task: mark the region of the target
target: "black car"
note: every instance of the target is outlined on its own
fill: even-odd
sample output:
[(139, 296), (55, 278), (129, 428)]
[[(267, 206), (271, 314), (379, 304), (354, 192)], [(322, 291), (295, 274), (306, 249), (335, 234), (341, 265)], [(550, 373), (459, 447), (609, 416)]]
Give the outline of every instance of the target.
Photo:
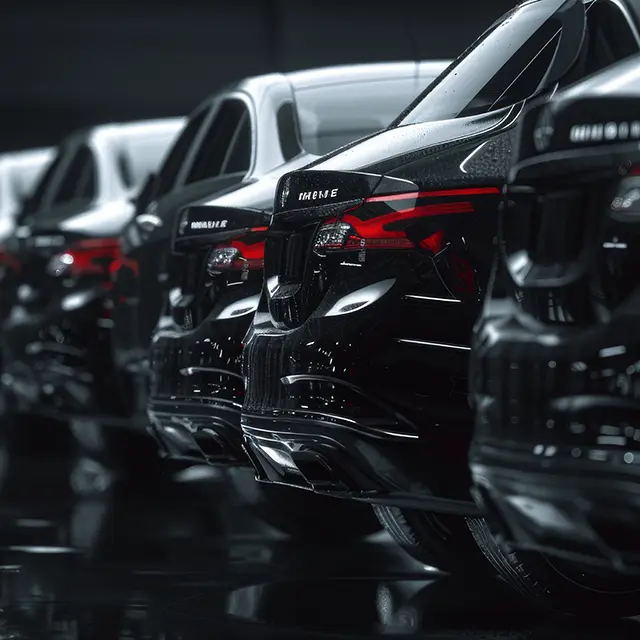
[[(467, 395), (469, 343), (494, 255), (497, 214), (514, 140), (514, 127), (527, 101), (639, 51), (639, 40), (626, 8), (609, 1), (537, 0), (521, 3), (485, 32), (388, 130), (370, 137), (281, 180), (265, 250), (265, 288), (243, 351), (246, 388), (241, 419), (246, 445), (261, 480), (371, 502), (390, 534), (417, 558), (445, 569), (486, 567), (474, 538), (485, 544), (485, 524), (471, 498), (466, 454), (474, 422)], [(500, 570), (512, 571), (523, 560), (485, 550)]]
[[(243, 340), (257, 306), (263, 283), (263, 261), (265, 238), (269, 225), (274, 195), (279, 178), (289, 165), (285, 165), (253, 184), (212, 200), (184, 208), (177, 217), (173, 251), (184, 258), (182, 281), (167, 296), (164, 309), (151, 340), (151, 371), (148, 413), (163, 457), (173, 460), (227, 467), (229, 478), (254, 511), (278, 529), (296, 537), (320, 540), (362, 536), (377, 531), (379, 524), (368, 505), (354, 509), (352, 505), (319, 496), (311, 496), (311, 502), (300, 492), (286, 487), (258, 486), (245, 474), (233, 468), (251, 466), (242, 447), (240, 418), (244, 389), (241, 367)], [(342, 508), (339, 528), (334, 527), (336, 507)]]
[[(263, 280), (263, 257), (265, 233), (269, 225), (278, 179), (286, 172), (306, 165), (318, 157), (314, 153), (349, 141), (371, 129), (384, 127), (401, 110), (407, 92), (417, 92), (414, 73), (419, 68), (421, 83), (428, 84), (436, 70), (443, 71), (445, 63), (420, 63), (418, 67), (413, 63), (360, 65), (295, 73), (287, 75), (300, 116), (296, 138), (306, 150), (259, 179), (248, 180), (217, 198), (189, 206), (176, 220), (177, 230), (171, 261), (180, 261), (181, 280), (167, 292), (164, 311), (151, 339), (151, 386), (148, 412), (165, 455), (170, 458), (232, 467), (250, 465), (243, 449), (239, 415), (245, 389), (241, 369), (242, 342), (259, 301)], [(251, 485), (248, 491), (238, 482), (241, 493), (251, 501), (271, 523), (291, 534), (323, 538), (365, 535), (380, 526), (369, 507), (358, 508), (321, 497), (313, 498), (287, 488)], [(310, 89), (324, 100), (314, 106), (317, 121), (328, 120), (312, 135)], [(362, 118), (352, 119), (346, 103), (353, 107), (358, 96)], [(393, 84), (398, 90), (391, 99), (385, 90)], [(339, 516), (343, 525), (339, 530), (331, 523)], [(328, 509), (334, 518), (325, 517)], [(229, 474), (237, 479), (241, 474)]]
[(6, 242), (5, 249), (19, 267), (19, 277), (12, 292), (13, 299), (0, 338), (3, 367), (2, 388), (12, 414), (45, 414), (63, 418), (78, 413), (109, 413), (117, 399), (118, 382), (110, 366), (109, 335), (112, 321), (106, 301), (110, 283), (110, 269), (119, 255), (118, 235), (133, 213), (132, 201), (149, 172), (154, 170), (184, 122), (182, 118), (121, 124), (103, 125), (75, 133), (61, 143), (53, 160), (19, 215), (14, 233)]
[[(640, 56), (636, 56), (570, 87), (528, 111), (521, 124), (519, 147), (510, 173), (501, 228), (501, 250), (473, 343), (471, 386), (476, 414), (476, 429), (469, 457), (479, 499), (497, 536), (507, 550), (536, 550), (547, 558), (547, 570), (538, 577), (559, 602), (573, 597), (573, 608), (579, 613), (592, 603), (623, 615), (640, 612), (640, 529), (638, 525), (640, 478), (640, 432), (638, 428), (638, 337), (640, 201)], [(570, 577), (578, 587), (557, 578), (563, 574)]]
[[(147, 446), (146, 411), (149, 374), (149, 342), (168, 293), (181, 285), (184, 263), (180, 256), (171, 256), (170, 245), (178, 211), (184, 206), (255, 185), (262, 177), (279, 168), (281, 174), (286, 170), (300, 167), (336, 148), (388, 125), (406, 105), (449, 64), (445, 61), (415, 61), (340, 66), (246, 78), (211, 97), (193, 111), (185, 128), (160, 168), (141, 193), (136, 213), (121, 238), (122, 259), (114, 273), (112, 355), (128, 392), (123, 399), (127, 429), (110, 429), (105, 422), (99, 427), (102, 435), (98, 449), (111, 449), (110, 461), (138, 466), (144, 450), (154, 456)], [(273, 183), (265, 200), (271, 209), (275, 187)], [(167, 372), (168, 384), (175, 382), (172, 372)], [(88, 434), (90, 430), (82, 428), (77, 434)], [(122, 458), (119, 453), (132, 453)]]

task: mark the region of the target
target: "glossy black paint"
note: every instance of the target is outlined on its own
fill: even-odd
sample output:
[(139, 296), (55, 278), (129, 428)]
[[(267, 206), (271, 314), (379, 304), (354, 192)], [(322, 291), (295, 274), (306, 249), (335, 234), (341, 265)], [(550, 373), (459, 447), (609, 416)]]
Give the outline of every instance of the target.
[[(448, 73), (470, 69), (489, 75), (478, 63), (490, 55), (492, 42), (509, 60), (491, 62), (499, 73), (482, 79), (493, 90), (468, 98), (486, 105), (465, 116), (464, 101), (450, 119), (404, 124), (402, 115), (393, 127), (281, 179), (265, 254), (265, 288), (243, 352), (247, 384), (242, 419), (245, 440), (260, 478), (341, 496), (451, 512), (455, 503), (459, 513), (475, 513), (468, 490), (470, 482), (465, 455), (471, 435), (472, 418), (467, 399), (467, 373), (470, 338), (493, 257), (500, 191), (507, 175), (514, 138), (514, 126), (528, 97), (554, 89), (558, 80), (566, 83), (612, 61), (588, 51), (580, 27), (585, 28), (582, 4), (543, 1), (524, 4), (455, 60)], [(515, 88), (513, 105), (484, 113), (502, 91), (514, 87), (513, 76), (521, 77), (519, 64), (530, 70), (529, 84)], [(546, 59), (550, 28), (563, 52), (563, 66), (545, 75), (554, 58)], [(602, 25), (601, 3), (589, 4), (586, 23), (592, 37)], [(411, 115), (435, 91), (448, 90), (449, 80), (440, 79), (406, 111)], [(318, 242), (338, 244), (351, 241), (351, 250), (317, 251)], [(531, 72), (531, 49), (541, 52), (541, 66)], [(346, 221), (351, 239), (334, 239)], [(391, 237), (402, 238), (406, 248), (390, 247)], [(514, 47), (504, 47), (504, 34), (511, 34)], [(386, 244), (375, 244), (384, 235)]]
[(481, 500), (493, 510), (497, 530), (509, 544), (604, 567), (637, 572), (640, 567), (637, 520), (640, 453), (638, 423), (638, 273), (639, 211), (637, 203), (640, 125), (638, 121), (640, 57), (634, 57), (555, 95), (553, 99), (530, 110), (521, 124), (519, 151), (510, 174), (501, 233), (502, 249), (481, 319), (476, 327), (472, 365), (472, 388), (476, 413), (476, 427), (470, 461)]
[(183, 123), (181, 118), (119, 125), (105, 125), (76, 133), (61, 143), (56, 156), (18, 217), (16, 232), (6, 241), (6, 249), (19, 267), (13, 286), (11, 307), (2, 327), (3, 388), (10, 407), (15, 412), (71, 414), (117, 414), (122, 410), (120, 381), (113, 373), (110, 356), (110, 334), (112, 321), (108, 299), (110, 265), (118, 256), (117, 236), (133, 214), (133, 201), (145, 170), (154, 168)]
[[(261, 291), (265, 233), (272, 215), (265, 212), (264, 194), (249, 187), (224, 198), (225, 206), (216, 206), (216, 199), (201, 206), (187, 207), (178, 215), (173, 250), (184, 258), (182, 280), (179, 287), (173, 289), (165, 301), (165, 308), (151, 339), (151, 378), (148, 413), (169, 457), (221, 464), (246, 464), (246, 458), (241, 448), (240, 411), (244, 394), (244, 383), (241, 373), (242, 344)], [(276, 182), (271, 180), (270, 195), (275, 190)]]
[[(149, 340), (161, 313), (163, 301), (169, 290), (180, 285), (183, 265), (181, 260), (171, 256), (169, 247), (177, 213), (180, 208), (203, 199), (226, 194), (253, 184), (275, 169), (288, 163), (291, 170), (318, 158), (319, 148), (328, 143), (331, 148), (386, 126), (405, 102), (410, 100), (446, 66), (446, 62), (419, 62), (345, 66), (247, 78), (209, 98), (192, 113), (187, 126), (159, 171), (159, 178), (139, 205), (133, 220), (124, 231), (122, 239), (123, 260), (114, 277), (114, 360), (124, 376), (138, 381), (139, 394), (132, 399), (132, 410), (146, 406), (146, 391), (149, 368)], [(243, 104), (244, 119), (238, 122), (224, 110), (231, 104)], [(203, 159), (221, 155), (220, 166), (215, 170), (200, 171)], [(225, 171), (228, 160), (241, 151), (245, 154), (245, 164)], [(310, 140), (308, 118), (319, 120), (320, 126), (314, 140)], [(349, 111), (358, 108), (365, 113), (350, 119)], [(384, 120), (377, 124), (373, 115), (382, 115)], [(381, 95), (376, 95), (380, 86), (388, 90)]]

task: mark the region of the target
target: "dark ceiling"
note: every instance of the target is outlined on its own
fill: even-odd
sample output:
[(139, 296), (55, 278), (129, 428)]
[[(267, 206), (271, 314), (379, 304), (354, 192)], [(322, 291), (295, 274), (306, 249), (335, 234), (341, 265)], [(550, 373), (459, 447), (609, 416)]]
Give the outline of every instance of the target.
[(456, 2), (397, 0), (387, 3), (350, 0), (299, 1), (291, 0), (235, 0), (231, 2), (157, 1), (153, 3), (104, 1), (5, 0), (0, 11), (0, 151), (54, 143), (74, 128), (100, 122), (188, 113), (205, 96), (241, 76), (331, 64), (380, 60), (452, 58), (515, 2), (511, 0), (463, 0)]

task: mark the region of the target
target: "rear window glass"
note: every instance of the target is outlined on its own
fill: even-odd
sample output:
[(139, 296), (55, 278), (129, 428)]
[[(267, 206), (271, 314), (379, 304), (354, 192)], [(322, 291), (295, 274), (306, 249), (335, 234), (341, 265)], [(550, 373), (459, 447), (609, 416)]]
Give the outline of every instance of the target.
[(563, 10), (564, 0), (535, 0), (518, 5), (499, 20), (455, 60), (406, 112), (394, 124), (410, 124), (470, 116), (514, 104), (550, 87), (545, 86), (545, 77), (553, 60), (560, 37), (560, 16)]
[(369, 135), (387, 127), (398, 115), (417, 95), (417, 85), (414, 77), (389, 80), (344, 83), (320, 87), (311, 87), (295, 90), (295, 98), (301, 145), (306, 152), (316, 155), (323, 155), (365, 136)]
[(76, 201), (90, 201), (96, 196), (97, 180), (97, 173), (96, 164), (92, 152), (87, 145), (83, 145), (78, 150), (65, 171), (61, 182), (55, 192), (53, 202), (60, 205)]

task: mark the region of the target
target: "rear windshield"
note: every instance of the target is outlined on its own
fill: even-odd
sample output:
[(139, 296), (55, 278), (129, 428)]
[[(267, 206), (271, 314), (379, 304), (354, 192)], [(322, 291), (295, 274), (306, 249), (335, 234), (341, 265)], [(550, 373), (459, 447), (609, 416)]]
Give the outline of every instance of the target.
[(410, 77), (336, 84), (332, 85), (299, 89), (295, 90), (295, 97), (301, 144), (306, 152), (316, 155), (323, 155), (365, 136), (385, 128), (396, 118), (403, 108), (415, 98), (419, 88), (414, 77)]
[(449, 66), (400, 117), (394, 125), (401, 125), (465, 117), (512, 105), (550, 87), (546, 87), (543, 82), (553, 60), (559, 38), (560, 25), (559, 14), (565, 0), (531, 0), (515, 7), (493, 25)]
[(64, 144), (60, 148), (55, 158), (39, 182), (32, 197), (25, 207), (23, 214), (36, 215), (38, 219), (48, 216), (52, 208), (64, 206), (71, 204), (81, 205), (90, 203), (97, 196), (98, 171), (93, 152), (89, 146), (85, 144), (78, 145)]

